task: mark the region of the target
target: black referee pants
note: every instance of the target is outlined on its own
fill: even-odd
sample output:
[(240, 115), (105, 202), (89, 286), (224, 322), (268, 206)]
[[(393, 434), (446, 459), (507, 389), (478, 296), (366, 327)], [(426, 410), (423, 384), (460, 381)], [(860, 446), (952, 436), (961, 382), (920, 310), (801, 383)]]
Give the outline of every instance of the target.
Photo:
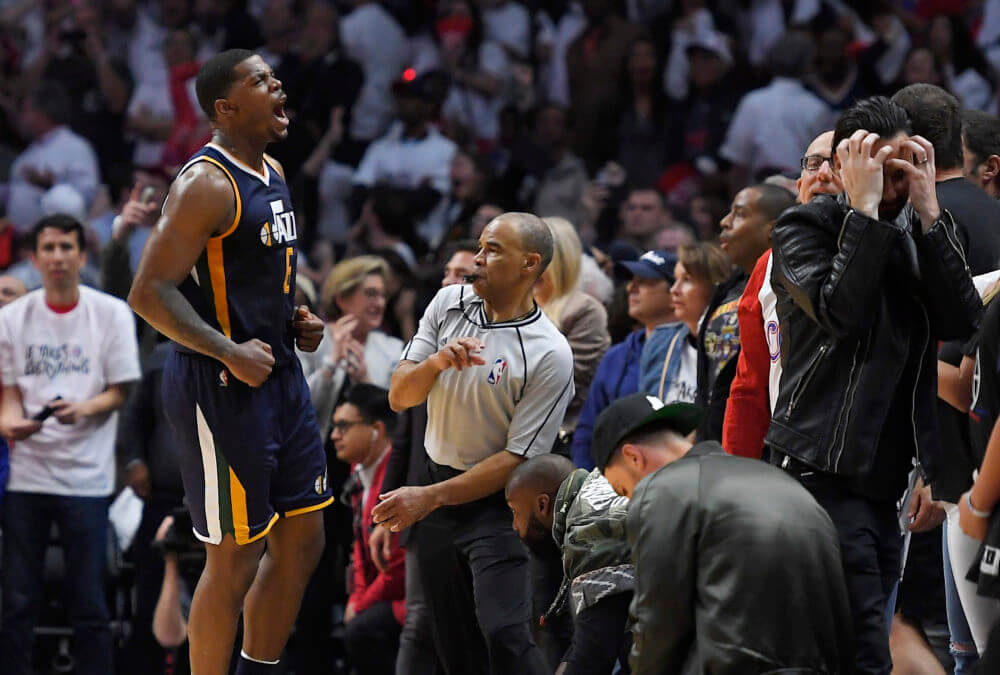
[[(527, 551), (511, 525), (511, 515), (501, 492), (473, 503), (438, 509), (421, 522), (418, 561), (433, 630), (435, 649), (447, 675), (475, 675), (546, 674), (551, 672), (531, 637), (529, 626), (531, 608), (529, 559)], [(431, 464), (435, 482), (445, 479), (458, 472)]]

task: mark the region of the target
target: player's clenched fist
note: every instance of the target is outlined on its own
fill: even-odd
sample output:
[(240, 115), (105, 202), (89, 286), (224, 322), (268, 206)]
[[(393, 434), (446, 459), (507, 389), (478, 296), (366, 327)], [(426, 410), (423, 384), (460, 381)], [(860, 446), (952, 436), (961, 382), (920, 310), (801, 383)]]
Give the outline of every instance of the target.
[(325, 326), (322, 320), (314, 314), (304, 305), (299, 305), (296, 310), (293, 326), (296, 333), (296, 342), (298, 347), (305, 352), (315, 352), (322, 340)]
[(467, 367), (485, 364), (485, 360), (479, 355), (485, 345), (482, 341), (473, 337), (462, 337), (450, 341), (432, 357), (442, 372), (452, 367), (460, 371)]
[(255, 338), (248, 341), (237, 344), (231, 355), (226, 359), (225, 364), (233, 375), (238, 379), (253, 387), (260, 386), (270, 374), (275, 362), (270, 345)]

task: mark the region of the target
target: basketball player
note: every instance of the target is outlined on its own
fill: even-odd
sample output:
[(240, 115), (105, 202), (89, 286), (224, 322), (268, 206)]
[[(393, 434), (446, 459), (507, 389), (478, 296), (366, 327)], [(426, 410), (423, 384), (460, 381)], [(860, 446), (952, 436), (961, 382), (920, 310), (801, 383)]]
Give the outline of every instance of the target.
[(322, 338), (323, 323), (304, 307), (294, 308), (297, 224), (280, 164), (263, 153), (267, 145), (288, 135), (282, 86), (263, 59), (247, 50), (230, 50), (212, 57), (201, 67), (195, 83), (199, 102), (213, 125), (212, 141), (190, 159), (172, 185), (160, 219), (145, 248), (128, 301), (135, 311), (176, 344), (163, 373), (164, 398), (176, 443), (196, 537), (206, 543), (207, 562), (191, 603), (189, 634), (192, 672), (202, 675), (227, 674), (241, 607), (244, 613), (244, 637), (237, 675), (275, 672), (307, 582), (322, 552), (325, 538), (320, 510), (333, 501), (326, 480), (326, 462), (314, 411), (294, 347), (314, 352)]

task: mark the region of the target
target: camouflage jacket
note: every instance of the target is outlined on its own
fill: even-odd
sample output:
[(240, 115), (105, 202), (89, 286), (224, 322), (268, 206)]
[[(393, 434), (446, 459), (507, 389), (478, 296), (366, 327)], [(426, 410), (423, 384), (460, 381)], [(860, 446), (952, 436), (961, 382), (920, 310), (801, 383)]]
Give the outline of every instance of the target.
[(598, 470), (589, 473), (582, 469), (577, 469), (564, 480), (557, 493), (554, 505), (553, 536), (562, 553), (564, 577), (562, 585), (547, 615), (561, 613), (568, 601), (573, 616), (604, 598), (618, 593), (631, 592), (634, 588), (634, 568), (631, 557), (631, 551), (626, 539), (625, 526), (629, 501), (616, 494)]

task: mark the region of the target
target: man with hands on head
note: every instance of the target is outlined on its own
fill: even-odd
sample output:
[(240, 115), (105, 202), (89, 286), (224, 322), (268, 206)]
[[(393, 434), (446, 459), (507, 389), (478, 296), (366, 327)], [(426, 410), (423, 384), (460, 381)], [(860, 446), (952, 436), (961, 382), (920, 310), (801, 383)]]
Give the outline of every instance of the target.
[(936, 196), (934, 146), (921, 136), (910, 136), (909, 120), (904, 109), (881, 96), (863, 100), (840, 115), (834, 131), (835, 167), (845, 191), (836, 197), (822, 195), (786, 211), (774, 226), (772, 278), (782, 336), (780, 388), (765, 443), (771, 448), (771, 461), (799, 479), (831, 516), (838, 534), (854, 624), (857, 670), (863, 673), (889, 673), (891, 665), (883, 610), (898, 576), (902, 543), (894, 505), (903, 493), (915, 459), (928, 479), (938, 470), (939, 452), (934, 424), (936, 388), (935, 347), (938, 339), (958, 339), (974, 332), (982, 308), (950, 213), (939, 208)]
[(549, 452), (573, 393), (573, 363), (569, 344), (534, 302), (531, 288), (551, 259), (553, 246), (550, 229), (532, 213), (505, 213), (491, 221), (482, 234), (470, 285), (443, 287), (429, 305), (392, 378), (389, 401), (397, 412), (428, 401), (428, 421), (425, 441), (431, 485), (401, 487), (384, 495), (373, 511), (373, 520), (396, 532), (422, 520), (418, 550), (419, 567), (434, 629), (435, 648), (447, 673), (543, 673), (548, 669), (529, 632), (530, 603), (528, 553), (512, 529), (503, 493), (508, 476), (524, 459)]

